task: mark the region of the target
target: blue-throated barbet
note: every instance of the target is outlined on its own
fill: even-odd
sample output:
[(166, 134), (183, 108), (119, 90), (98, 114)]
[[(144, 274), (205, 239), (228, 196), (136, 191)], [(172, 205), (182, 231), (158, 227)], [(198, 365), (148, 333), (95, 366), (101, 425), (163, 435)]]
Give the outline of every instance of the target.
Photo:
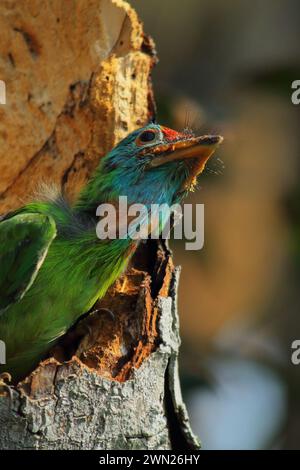
[(117, 204), (119, 196), (127, 196), (128, 204), (141, 203), (149, 207), (153, 204), (172, 204), (180, 202), (194, 184), (197, 177), (203, 170), (207, 161), (223, 139), (219, 136), (206, 136), (196, 137), (185, 132), (180, 133), (151, 122), (144, 127), (134, 131), (125, 138), (102, 159), (94, 175), (80, 194), (77, 200), (72, 206), (59, 194), (33, 202), (3, 217), (0, 223), (0, 339), (6, 343), (7, 363), (1, 367), (3, 372), (10, 372), (16, 382), (33, 369), (55, 343), (75, 322), (80, 316), (89, 311), (96, 301), (104, 295), (109, 287), (124, 270), (136, 246), (136, 241), (129, 237), (110, 240), (99, 240), (95, 228), (97, 223), (96, 208), (102, 203), (108, 202)]

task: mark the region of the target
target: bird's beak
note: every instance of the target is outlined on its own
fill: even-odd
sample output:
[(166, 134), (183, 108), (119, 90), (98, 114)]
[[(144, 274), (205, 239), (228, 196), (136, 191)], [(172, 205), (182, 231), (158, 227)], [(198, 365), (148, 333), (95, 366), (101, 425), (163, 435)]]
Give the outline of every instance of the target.
[(181, 161), (189, 159), (195, 159), (197, 163), (197, 172), (198, 174), (202, 172), (208, 160), (223, 140), (223, 136), (207, 135), (206, 136), (194, 137), (166, 144), (159, 145), (150, 151), (154, 156), (154, 157), (149, 164), (149, 167), (157, 167), (173, 161), (179, 160)]

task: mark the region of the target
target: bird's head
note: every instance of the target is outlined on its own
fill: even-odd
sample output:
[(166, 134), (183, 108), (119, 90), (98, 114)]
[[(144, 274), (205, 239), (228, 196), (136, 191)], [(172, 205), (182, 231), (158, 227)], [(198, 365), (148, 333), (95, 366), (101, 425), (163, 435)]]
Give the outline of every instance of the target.
[(89, 199), (96, 197), (98, 203), (117, 200), (119, 196), (127, 196), (130, 203), (140, 203), (145, 204), (164, 203), (171, 204), (179, 201), (186, 192), (193, 188), (197, 177), (203, 171), (208, 160), (223, 140), (222, 136), (208, 135), (197, 137), (191, 134), (176, 131), (151, 122), (144, 127), (134, 131), (117, 144), (101, 161), (90, 186)]

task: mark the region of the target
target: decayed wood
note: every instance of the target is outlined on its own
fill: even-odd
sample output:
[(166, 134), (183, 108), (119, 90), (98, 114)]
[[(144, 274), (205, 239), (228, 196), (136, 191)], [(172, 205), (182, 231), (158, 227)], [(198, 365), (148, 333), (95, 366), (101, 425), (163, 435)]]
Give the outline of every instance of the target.
[[(128, 132), (146, 123), (153, 114), (154, 106), (150, 77), (151, 69), (156, 60), (152, 40), (146, 37), (133, 9), (121, 0), (45, 1), (41, 10), (38, 0), (19, 2), (7, 0), (0, 4), (1, 43), (0, 48), (0, 76), (7, 82), (8, 104), (0, 109), (0, 172), (1, 212), (16, 207), (26, 200), (38, 182), (47, 180), (60, 185), (70, 198), (74, 198), (96, 166), (100, 158)], [(162, 242), (150, 241), (140, 246), (129, 268), (88, 315), (75, 325), (32, 374), (16, 386), (0, 390), (0, 448), (11, 449), (141, 449), (197, 448), (199, 443), (190, 428), (186, 410), (181, 397), (177, 361), (180, 340), (176, 302), (178, 271), (173, 266), (171, 254)]]
[[(9, 449), (169, 449), (191, 449), (200, 447), (190, 428), (185, 406), (182, 401), (177, 366), (179, 341), (176, 299), (178, 272), (173, 266), (170, 252), (161, 244), (156, 253), (157, 263), (150, 274), (140, 270), (140, 253), (135, 260), (136, 267), (129, 269), (124, 278), (117, 283), (98, 306), (99, 311), (84, 319), (69, 333), (52, 357), (46, 360), (27, 378), (16, 387), (11, 388), (12, 398), (4, 390), (0, 402), (0, 448)], [(107, 312), (99, 309), (104, 305), (108, 305), (117, 318), (107, 318)], [(59, 355), (71, 353), (72, 358), (63, 362), (58, 361)], [(154, 257), (154, 245), (148, 249)], [(122, 283), (127, 283), (127, 291), (123, 290)]]

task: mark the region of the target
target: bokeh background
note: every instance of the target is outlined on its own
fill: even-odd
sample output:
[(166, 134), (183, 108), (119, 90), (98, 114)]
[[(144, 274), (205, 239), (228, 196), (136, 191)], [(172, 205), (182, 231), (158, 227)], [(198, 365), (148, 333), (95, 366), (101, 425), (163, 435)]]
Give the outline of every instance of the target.
[(184, 394), (194, 429), (202, 439), (204, 449), (241, 449), (300, 448), (300, 367), (291, 363), (291, 343), (300, 337), (300, 216), (299, 125), (300, 108), (291, 103), (291, 82), (300, 78), (299, 32), (300, 2), (296, 0), (161, 0), (131, 0), (144, 23), (146, 31), (155, 39), (160, 61), (153, 73), (154, 85), (158, 108), (158, 120), (180, 130), (188, 124), (197, 132), (221, 133), (225, 138), (224, 144), (201, 179), (201, 190), (191, 195), (190, 201), (205, 203), (205, 248), (199, 252), (185, 251), (183, 242), (173, 242), (176, 262), (182, 266), (179, 300), (182, 336), (181, 373)]

